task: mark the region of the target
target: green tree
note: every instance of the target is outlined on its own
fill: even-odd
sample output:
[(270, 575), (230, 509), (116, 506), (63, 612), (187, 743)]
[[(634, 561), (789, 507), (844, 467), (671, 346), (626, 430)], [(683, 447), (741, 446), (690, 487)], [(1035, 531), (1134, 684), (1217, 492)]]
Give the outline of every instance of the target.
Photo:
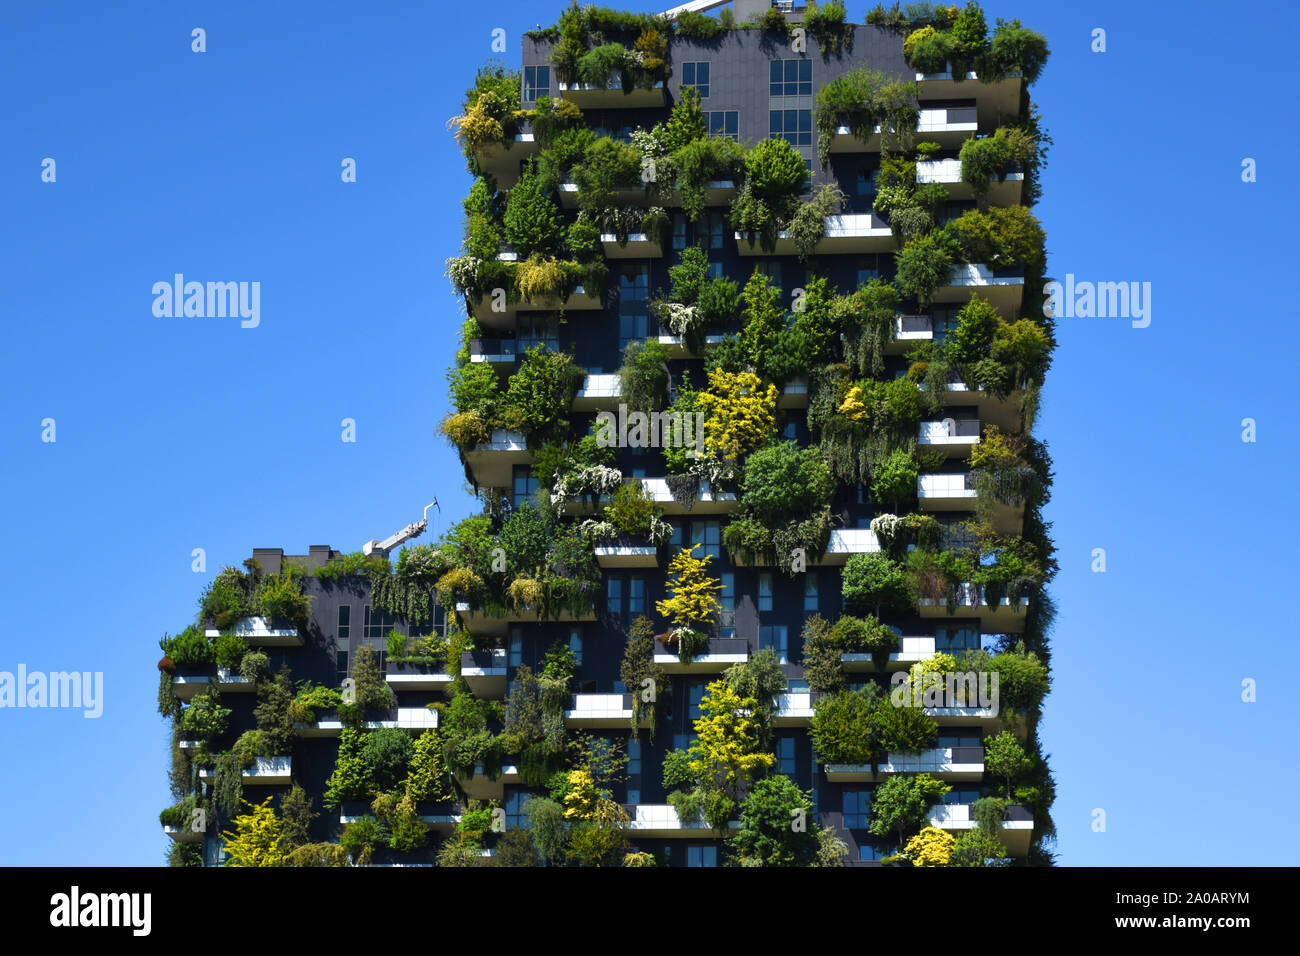
[(700, 97), (697, 89), (688, 86), (682, 88), (681, 93), (671, 112), (665, 131), (665, 145), (671, 154), (693, 142), (705, 139), (707, 134), (706, 124), (700, 104)]
[(694, 628), (712, 620), (721, 609), (717, 596), (722, 587), (719, 579), (710, 576), (707, 571), (708, 563), (712, 558), (708, 553), (698, 559), (694, 554), (698, 543), (687, 549), (683, 548), (675, 555), (669, 565), (667, 587), (670, 593), (669, 597), (656, 603), (656, 610), (677, 627)]
[(951, 862), (955, 839), (951, 834), (937, 827), (927, 826), (908, 841), (904, 852), (914, 867), (948, 866)]
[(869, 610), (878, 618), (884, 610), (902, 611), (912, 603), (911, 589), (905, 569), (882, 552), (852, 554), (846, 563), (842, 576), (842, 591), (846, 605), (851, 611), (858, 612)]
[(893, 837), (897, 848), (903, 848), (907, 832), (917, 831), (927, 823), (930, 807), (952, 787), (924, 773), (914, 776), (897, 774), (890, 776), (873, 791), (868, 829), (871, 834), (883, 838)]
[(811, 798), (784, 775), (776, 774), (757, 781), (741, 805), (739, 830), (730, 842), (742, 865), (787, 867), (812, 865), (818, 855), (820, 826), (812, 819), (813, 809)]
[(915, 458), (906, 451), (896, 450), (873, 468), (871, 491), (874, 500), (891, 502), (894, 513), (898, 513), (902, 502), (914, 498), (917, 493), (918, 468)]
[(1013, 733), (1004, 730), (995, 736), (985, 738), (984, 764), (987, 772), (1004, 780), (1006, 797), (1010, 799), (1014, 796), (1013, 785), (1015, 781), (1033, 768), (1033, 762)]

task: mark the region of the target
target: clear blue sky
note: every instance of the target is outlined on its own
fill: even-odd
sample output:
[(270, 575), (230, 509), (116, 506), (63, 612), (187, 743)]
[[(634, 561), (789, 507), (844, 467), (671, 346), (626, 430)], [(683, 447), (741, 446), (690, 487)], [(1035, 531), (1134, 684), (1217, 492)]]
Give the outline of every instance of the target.
[[(436, 533), (472, 509), (456, 456), (432, 431), (445, 411), (445, 373), (460, 320), (442, 265), (460, 244), (460, 200), (470, 179), (445, 123), (501, 26), (516, 65), (520, 32), (558, 17), (562, 3), (326, 3), (6, 4), (0, 18), (3, 347), (0, 358), (5, 611), (0, 669), (103, 671), (105, 714), (93, 721), (74, 711), (0, 710), (0, 864), (157, 864), (163, 860), (167, 731), (155, 711), (157, 638), (190, 622), (199, 590), (222, 565), (242, 562), (253, 546), (357, 548), (412, 521), (435, 495), (443, 506)], [(1238, 16), (1222, 5), (987, 3), (988, 18), (1017, 16), (1049, 37), (1053, 59), (1035, 89), (1054, 142), (1037, 213), (1046, 224), (1051, 275), (1153, 283), (1153, 322), (1142, 330), (1121, 319), (1063, 319), (1038, 431), (1050, 442), (1057, 477), (1049, 512), (1059, 549), (1053, 690), (1041, 729), (1058, 781), (1059, 858), (1068, 865), (1291, 863), (1297, 848), (1297, 816), (1283, 812), (1297, 783), (1293, 689), (1281, 674), (1293, 648), (1287, 600), (1296, 593), (1289, 538), (1296, 528), (1292, 418), (1298, 333), (1283, 304), (1264, 301), (1295, 268), (1296, 125), (1284, 105), (1294, 79), (1286, 53), (1298, 32), (1295, 6), (1271, 1)], [(155, 318), (150, 287), (178, 271), (194, 279), (261, 281), (261, 327), (241, 330), (236, 320)], [(191, 573), (191, 549), (206, 548), (209, 574)], [(358, 183), (340, 182), (342, 158), (357, 159)], [(1242, 679), (1258, 680), (1258, 703), (1240, 702)], [(191, 53), (190, 30), (207, 29), (207, 53)], [(1258, 443), (1240, 441), (1244, 417), (1258, 420)], [(1107, 573), (1090, 572), (1092, 548), (1106, 548)], [(1241, 182), (1242, 158), (1257, 160), (1259, 182)], [(1107, 53), (1090, 52), (1092, 28), (1107, 30)], [(341, 419), (356, 419), (357, 443), (341, 442)], [(57, 442), (41, 443), (42, 419), (56, 419)], [(56, 159), (57, 182), (41, 183), (43, 158)], [(1107, 811), (1106, 833), (1091, 831), (1093, 808)]]

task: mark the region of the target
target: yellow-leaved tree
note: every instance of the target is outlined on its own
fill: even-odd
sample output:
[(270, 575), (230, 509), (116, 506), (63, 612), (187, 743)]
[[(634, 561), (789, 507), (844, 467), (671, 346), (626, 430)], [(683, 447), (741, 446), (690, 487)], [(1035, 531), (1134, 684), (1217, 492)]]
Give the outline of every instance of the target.
[(709, 372), (709, 388), (697, 393), (696, 400), (705, 413), (704, 425), (706, 450), (718, 460), (738, 464), (741, 458), (766, 440), (775, 429), (775, 411), (779, 392), (773, 384), (765, 385), (758, 375), (748, 371), (732, 373), (715, 368)]
[(688, 751), (691, 771), (702, 784), (720, 787), (730, 795), (735, 795), (742, 780), (748, 781), (757, 770), (775, 765), (775, 755), (759, 751), (759, 726), (753, 715), (758, 707), (757, 699), (738, 695), (724, 679), (709, 683), (700, 704), (702, 716), (693, 723), (697, 738)]
[(670, 597), (655, 603), (657, 611), (677, 627), (696, 628), (712, 620), (721, 609), (717, 596), (722, 588), (720, 580), (708, 574), (707, 566), (712, 556), (706, 553), (701, 559), (694, 556), (695, 549), (701, 546), (697, 542), (688, 549), (683, 548), (674, 556), (669, 565), (667, 585)]
[(224, 831), (225, 849), (229, 857), (226, 865), (237, 867), (276, 867), (286, 865), (289, 848), (282, 832), (282, 823), (270, 805), (272, 797), (268, 797), (262, 803), (255, 806), (246, 800), (241, 801), (251, 809), (250, 813), (236, 816), (233, 821), (236, 832)]
[(927, 826), (907, 842), (905, 853), (915, 867), (946, 866), (950, 865), (955, 838), (948, 832), (932, 826)]

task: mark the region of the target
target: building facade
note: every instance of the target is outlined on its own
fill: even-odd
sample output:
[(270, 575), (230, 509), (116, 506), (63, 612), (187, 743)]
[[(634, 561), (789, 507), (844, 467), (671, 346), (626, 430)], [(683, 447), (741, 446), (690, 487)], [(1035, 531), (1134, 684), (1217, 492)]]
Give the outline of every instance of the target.
[[(305, 822), (285, 848), (345, 843), (350, 862), (460, 865), (511, 862), (708, 866), (747, 862), (921, 863), (922, 836), (937, 829), (938, 861), (1047, 862), (1052, 784), (1035, 731), (1046, 680), (1052, 551), (1041, 516), (1051, 467), (1030, 429), (1053, 335), (1042, 309), (1043, 235), (1031, 215), (1043, 145), (1027, 90), (1043, 58), (1021, 26), (973, 29), (977, 7), (910, 23), (883, 13), (861, 26), (763, 5), (754, 24), (687, 13), (674, 22), (572, 7), (556, 27), (525, 36), (520, 67), (481, 71), (456, 127), (475, 182), (466, 203), (466, 246), (448, 270), (467, 307), (447, 433), (484, 512), (407, 554), (255, 551), (249, 569), (225, 574), (238, 599), (207, 591), (187, 648), (164, 643), (162, 709), (175, 721), (172, 781), (179, 802), (163, 816), (179, 860), (219, 864), (235, 831), (232, 792)], [(997, 701), (928, 698), (905, 721), (886, 713), (899, 677), (952, 672), (999, 676)], [(397, 773), (359, 757), (367, 736), (400, 732), (413, 742)], [(922, 816), (892, 810), (890, 779), (929, 783)], [(643, 439), (635, 413), (676, 413), (677, 432)], [(531, 799), (562, 808), (567, 845), (526, 809)], [(188, 712), (215, 688), (229, 716), (208, 726)], [(762, 823), (757, 794), (797, 821), (786, 835)], [(283, 808), (296, 785), (317, 817)], [(960, 838), (980, 828), (1001, 850)], [(443, 780), (416, 787), (419, 766)], [(724, 686), (741, 704), (721, 714)], [(405, 812), (375, 800), (413, 798)], [(724, 760), (714, 734), (737, 743)], [(370, 780), (343, 779), (368, 765)]]

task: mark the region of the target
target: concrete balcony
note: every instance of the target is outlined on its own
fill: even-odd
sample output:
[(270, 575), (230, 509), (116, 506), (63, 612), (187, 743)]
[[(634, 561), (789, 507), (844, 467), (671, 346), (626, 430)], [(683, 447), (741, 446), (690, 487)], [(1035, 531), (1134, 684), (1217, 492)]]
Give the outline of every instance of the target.
[(739, 829), (740, 824), (738, 820), (729, 821), (727, 830), (713, 830), (706, 820), (684, 823), (679, 819), (676, 809), (671, 804), (630, 804), (623, 806), (630, 819), (628, 831), (633, 838), (703, 838), (724, 836), (728, 830)]
[(973, 485), (973, 479), (969, 473), (957, 473), (953, 474), (924, 474), (919, 476), (917, 482), (917, 495), (921, 510), (937, 512), (958, 511), (967, 511), (972, 509), (978, 494)]
[(666, 106), (666, 96), (663, 81), (657, 81), (650, 89), (634, 88), (625, 92), (620, 75), (616, 72), (605, 86), (585, 83), (559, 83), (559, 98), (572, 102), (583, 110), (616, 108), (639, 109), (650, 109)]
[(553, 616), (539, 616), (536, 610), (527, 607), (519, 611), (512, 607), (496, 608), (484, 608), (472, 607), (466, 602), (457, 602), (456, 609), (462, 623), (472, 634), (501, 638), (507, 634), (511, 623), (589, 623), (597, 620), (595, 611), (590, 609), (578, 614), (563, 609)]
[[(676, 190), (668, 189), (654, 194), (643, 185), (612, 190), (613, 204), (620, 206), (644, 206), (659, 205), (667, 207), (678, 207), (682, 204), (680, 195)], [(709, 181), (705, 187), (705, 206), (726, 206), (736, 194), (736, 184), (730, 180)], [(559, 185), (558, 190), (561, 207), (567, 210), (578, 209), (580, 187), (571, 181)]]
[[(816, 255), (837, 254), (862, 254), (894, 251), (897, 247), (890, 225), (874, 213), (833, 215), (826, 218), (825, 235), (817, 244), (814, 251)], [(738, 232), (734, 233), (739, 255), (748, 256), (796, 255), (798, 251), (788, 231), (783, 230), (778, 233), (775, 250), (771, 252), (766, 251), (757, 240), (751, 241)]]
[[(994, 424), (1004, 431), (1009, 432), (1019, 431), (1021, 423), (1018, 400), (1018, 393), (1012, 393), (1009, 397), (1000, 398), (981, 390), (969, 388), (964, 382), (949, 382), (950, 404), (973, 405), (978, 409), (978, 416), (981, 422)], [(921, 384), (920, 388), (924, 390), (925, 386)]]
[(927, 315), (898, 315), (895, 320), (893, 341), (887, 345), (886, 352), (890, 354), (904, 354), (918, 342), (934, 341), (933, 318)]
[[(417, 805), (421, 822), (434, 829), (444, 831), (456, 829), (462, 817), (457, 804), (428, 802)], [(343, 825), (359, 822), (368, 818), (374, 818), (369, 804), (364, 801), (344, 802), (340, 809), (339, 823)]]
[(387, 665), (386, 682), (394, 692), (409, 691), (437, 691), (447, 689), (452, 682), (452, 677), (443, 668), (427, 665), (389, 661)]
[(526, 440), (521, 433), (507, 430), (497, 430), (492, 433), (490, 440), (464, 453), (465, 462), (479, 487), (510, 488), (514, 465), (532, 464), (532, 455), (527, 446)]
[[(875, 535), (870, 529), (838, 529), (832, 531), (829, 538), (826, 553), (818, 560), (808, 556), (808, 565), (813, 566), (831, 566), (836, 567), (844, 565), (852, 554), (878, 552), (880, 547)], [(757, 556), (751, 563), (737, 554), (733, 559), (733, 564), (739, 567), (770, 567), (776, 565), (776, 558), (772, 555)]]
[(919, 113), (916, 135), (918, 140), (937, 142), (942, 146), (956, 147), (979, 131), (977, 106), (973, 104), (966, 106), (931, 108), (922, 108)]
[(956, 602), (950, 607), (947, 597), (937, 599), (921, 597), (918, 601), (918, 611), (923, 619), (943, 619), (954, 613), (964, 617), (978, 616), (983, 633), (1017, 633), (1024, 630), (1025, 609), (1029, 604), (1029, 597), (998, 597), (990, 604), (984, 589), (967, 582), (958, 585)]
[(978, 419), (958, 419), (949, 418), (937, 421), (924, 421), (920, 423), (917, 445), (944, 449), (949, 456), (965, 456), (973, 446), (980, 442), (981, 424)]
[[(233, 634), (244, 639), (250, 647), (300, 647), (304, 643), (296, 627), (273, 627), (271, 621), (264, 617), (249, 617), (237, 622), (231, 630)], [(216, 629), (207, 629), (204, 634), (209, 638), (219, 637), (222, 632)]]
[(666, 515), (680, 515), (689, 513), (695, 515), (708, 515), (725, 514), (734, 510), (738, 503), (735, 493), (727, 491), (713, 491), (708, 482), (701, 482), (696, 499), (692, 507), (688, 508), (680, 504), (674, 499), (664, 478), (639, 479), (646, 493), (654, 502), (662, 507)]
[[(969, 200), (975, 198), (973, 188), (961, 179), (961, 163), (959, 159), (945, 159), (941, 160), (918, 161), (917, 166), (917, 184), (937, 183), (945, 186), (951, 198), (955, 200)], [(989, 204), (997, 206), (1009, 206), (1021, 204), (1024, 178), (1023, 172), (1011, 171), (1001, 181), (991, 180), (985, 199)]]
[[(998, 838), (1012, 857), (1022, 857), (1027, 854), (1032, 839), (1033, 827), (1032, 811), (1027, 807), (1013, 804), (1007, 807), (999, 827)], [(977, 828), (978, 824), (974, 817), (973, 806), (968, 804), (937, 805), (929, 812), (929, 825), (957, 834)]]
[(934, 748), (915, 754), (890, 754), (873, 769), (871, 765), (830, 764), (825, 767), (827, 779), (832, 782), (877, 782), (894, 773), (928, 773), (938, 778), (951, 781), (979, 781), (984, 773), (983, 746), (968, 747)]
[[(288, 756), (273, 756), (271, 757), (256, 757), (253, 766), (243, 769), (241, 776), (244, 785), (287, 785), (291, 783), (291, 774), (292, 758)], [(200, 780), (210, 781), (214, 779), (216, 773), (208, 768), (202, 768), (199, 773)]]
[(202, 843), (206, 834), (202, 831), (195, 831), (188, 827), (177, 827), (169, 825), (164, 825), (163, 829), (165, 834), (172, 840), (179, 843)]
[[(936, 652), (934, 636), (902, 636), (899, 640), (899, 649), (890, 653), (882, 668), (883, 671), (907, 670), (915, 663), (930, 659)], [(841, 659), (847, 672), (876, 671), (874, 656), (868, 653), (847, 652), (841, 654)]]
[(849, 557), (854, 554), (879, 552), (881, 548), (874, 532), (868, 528), (846, 529), (832, 530), (826, 553), (817, 564), (824, 566), (842, 566), (847, 563)]
[(645, 232), (629, 234), (625, 243), (620, 243), (614, 233), (602, 233), (600, 237), (603, 253), (607, 259), (637, 259), (662, 258), (663, 254), (662, 244), (658, 238), (649, 237)]
[(616, 372), (612, 374), (590, 374), (585, 377), (581, 388), (575, 397), (572, 407), (574, 411), (594, 411), (605, 410), (616, 411), (621, 398), (621, 378)]
[(518, 784), (520, 780), (518, 767), (512, 764), (503, 764), (500, 773), (494, 780), (487, 774), (482, 764), (477, 764), (471, 777), (456, 776), (456, 780), (468, 799), (491, 800), (501, 800), (504, 794), (504, 787), (508, 784)]
[(806, 727), (810, 725), (813, 714), (813, 705), (811, 693), (807, 692), (777, 694), (777, 707), (773, 717), (773, 727)]
[[(366, 719), (361, 726), (366, 730), (391, 729), (400, 729), (419, 733), (428, 730), (436, 730), (438, 726), (438, 711), (425, 707), (397, 707), (394, 717), (388, 718)], [(298, 723), (294, 725), (295, 736), (309, 738), (337, 737), (346, 726), (338, 717), (336, 713), (328, 712), (320, 715), (318, 720), (311, 724)]]
[(750, 656), (748, 642), (742, 638), (725, 638), (711, 637), (702, 652), (686, 663), (681, 661), (675, 645), (669, 647), (656, 637), (654, 648), (654, 662), (662, 667), (665, 673), (682, 674), (714, 673), (724, 671), (733, 664), (746, 662)]
[(633, 716), (633, 699), (631, 693), (595, 693), (573, 695), (565, 715), (565, 723), (568, 728), (628, 728)]
[(585, 286), (579, 285), (563, 300), (538, 297), (523, 300), (512, 298), (513, 289), (503, 298), (485, 294), (471, 307), (474, 316), (484, 328), (513, 331), (516, 327), (519, 311), (590, 311), (604, 309), (604, 299), (593, 291), (589, 293)]
[(486, 364), (495, 368), (507, 379), (514, 369), (517, 356), (515, 339), (509, 337), (503, 339), (472, 339), (469, 343), (469, 359), (472, 364)]
[(778, 407), (782, 409), (799, 409), (808, 407), (809, 399), (809, 384), (807, 378), (796, 378), (787, 383), (782, 390), (778, 402)]
[(1020, 311), (1024, 288), (1023, 270), (991, 270), (985, 265), (976, 263), (955, 265), (948, 282), (936, 290), (933, 301), (937, 303), (967, 303), (973, 291), (990, 302), (1004, 319), (1014, 321)]
[(599, 566), (604, 569), (635, 568), (653, 568), (658, 566), (659, 549), (643, 538), (627, 536), (620, 539), (598, 542), (593, 549)]
[(203, 674), (174, 674), (172, 680), (173, 693), (181, 700), (190, 700), (196, 695), (214, 687), (221, 693), (250, 693), (255, 691), (255, 682), (224, 668), (217, 668), (216, 678)]
[(507, 191), (518, 179), (522, 162), (538, 153), (539, 145), (533, 133), (518, 133), (507, 143), (490, 143), (475, 149), (474, 155), (482, 174), (493, 176), (497, 181), (498, 187)]
[(507, 655), (505, 649), (497, 648), (484, 651), (467, 651), (462, 653), (461, 664), (461, 675), (475, 696), (486, 699), (504, 698), (507, 687)]
[(921, 98), (926, 101), (962, 99), (973, 100), (976, 106), (978, 122), (981, 127), (988, 129), (995, 127), (1004, 116), (1018, 114), (1023, 78), (1017, 74), (995, 81), (981, 82), (974, 71), (967, 71), (964, 76), (954, 75), (950, 64), (944, 72), (930, 74), (914, 73)]
[[(657, 342), (667, 350), (669, 358), (687, 358), (697, 356), (688, 345), (685, 336), (662, 334), (657, 336)], [(724, 336), (716, 335), (706, 335), (703, 340), (705, 348), (721, 344)]]

